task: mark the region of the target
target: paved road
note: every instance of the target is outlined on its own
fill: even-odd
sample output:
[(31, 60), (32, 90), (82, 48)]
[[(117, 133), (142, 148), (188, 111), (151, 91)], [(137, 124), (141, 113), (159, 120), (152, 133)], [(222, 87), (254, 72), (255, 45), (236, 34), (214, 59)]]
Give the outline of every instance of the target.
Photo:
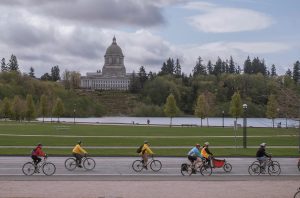
[(251, 198), (256, 197), (273, 198), (292, 197), (300, 185), (300, 173), (296, 166), (298, 158), (274, 158), (281, 163), (282, 173), (280, 176), (249, 176), (247, 170), (248, 166), (255, 158), (227, 158), (227, 161), (231, 163), (233, 167), (231, 174), (226, 173), (221, 169), (215, 169), (212, 176), (208, 177), (197, 175), (184, 177), (180, 175), (180, 164), (187, 161), (183, 158), (156, 158), (162, 161), (163, 167), (160, 172), (156, 173), (149, 170), (138, 173), (132, 172), (131, 163), (138, 158), (128, 157), (95, 157), (97, 165), (94, 171), (85, 171), (80, 169), (70, 172), (64, 168), (64, 161), (67, 157), (50, 157), (48, 160), (56, 164), (57, 170), (54, 176), (45, 176), (41, 174), (32, 176), (24, 176), (21, 170), (22, 165), (29, 160), (29, 157), (0, 157), (0, 198), (48, 197), (51, 198), (87, 197), (92, 198), (138, 198), (142, 197), (147, 198), (159, 197), (168, 198), (181, 198), (185, 197), (194, 198), (203, 197), (242, 198)]
[[(184, 158), (174, 158), (160, 157), (156, 158), (162, 162), (163, 166), (159, 172), (154, 172), (150, 170), (144, 170), (139, 173), (134, 172), (131, 167), (132, 162), (139, 158), (129, 157), (95, 157), (96, 165), (95, 169), (92, 171), (87, 171), (78, 168), (73, 171), (69, 171), (65, 169), (64, 164), (66, 157), (50, 157), (47, 159), (56, 165), (56, 171), (55, 176), (59, 176), (57, 179), (70, 176), (79, 176), (91, 178), (97, 176), (114, 177), (123, 178), (141, 178), (145, 179), (150, 178), (161, 178), (166, 177), (178, 180), (184, 179), (180, 173), (180, 164), (188, 161)], [(225, 173), (222, 168), (218, 168), (214, 169), (211, 179), (222, 178), (232, 179), (236, 178), (240, 178), (240, 176), (249, 176), (248, 171), (248, 166), (256, 159), (252, 158), (225, 158), (233, 167), (231, 173)], [(0, 179), (6, 176), (23, 176), (21, 168), (24, 163), (31, 159), (28, 157), (0, 157)], [(290, 177), (300, 176), (300, 173), (297, 168), (298, 158), (273, 158), (281, 164), (281, 176)], [(33, 177), (22, 177), (25, 179), (30, 179)], [(45, 178), (50, 179), (50, 176)]]

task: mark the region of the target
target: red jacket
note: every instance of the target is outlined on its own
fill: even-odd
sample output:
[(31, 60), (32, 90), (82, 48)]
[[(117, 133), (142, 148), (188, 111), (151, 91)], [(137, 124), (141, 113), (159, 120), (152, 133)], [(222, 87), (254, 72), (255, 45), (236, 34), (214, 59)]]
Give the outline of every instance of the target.
[(33, 156), (45, 156), (47, 155), (43, 152), (41, 147), (39, 146), (37, 146), (32, 153)]

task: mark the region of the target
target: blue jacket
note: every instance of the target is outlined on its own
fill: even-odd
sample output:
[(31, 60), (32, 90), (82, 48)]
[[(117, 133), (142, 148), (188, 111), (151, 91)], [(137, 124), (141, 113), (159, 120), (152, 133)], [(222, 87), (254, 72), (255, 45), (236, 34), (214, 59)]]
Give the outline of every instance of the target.
[(202, 157), (201, 153), (200, 152), (197, 147), (193, 147), (188, 153), (189, 156), (193, 156)]

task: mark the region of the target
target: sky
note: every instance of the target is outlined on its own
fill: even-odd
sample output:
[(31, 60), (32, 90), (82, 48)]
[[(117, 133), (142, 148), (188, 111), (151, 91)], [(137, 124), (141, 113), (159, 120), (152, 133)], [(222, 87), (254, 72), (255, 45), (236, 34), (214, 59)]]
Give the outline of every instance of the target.
[(190, 0), (53, 0), (0, 0), (0, 59), (5, 58), (7, 64), (12, 54), (16, 54), (21, 72), (28, 73), (30, 66), (34, 68), (37, 78), (49, 71), (49, 74), (52, 66), (58, 65), (62, 74), (63, 70), (77, 71), (84, 75), (88, 72), (95, 72), (103, 68), (105, 51), (111, 45), (114, 35), (125, 56), (125, 65), (127, 73), (137, 72), (142, 65), (147, 71), (158, 72), (163, 64), (169, 57), (180, 60), (182, 71), (187, 74), (191, 73), (200, 55), (206, 64), (209, 59), (214, 63), (218, 56), (224, 60), (228, 59), (232, 56), (236, 64), (242, 66), (244, 61), (249, 55), (251, 59), (258, 57), (265, 60), (269, 69), (274, 63), (278, 74), (284, 74), (288, 68), (292, 69), (294, 63), (300, 59), (300, 0), (208, 0), (204, 1)]

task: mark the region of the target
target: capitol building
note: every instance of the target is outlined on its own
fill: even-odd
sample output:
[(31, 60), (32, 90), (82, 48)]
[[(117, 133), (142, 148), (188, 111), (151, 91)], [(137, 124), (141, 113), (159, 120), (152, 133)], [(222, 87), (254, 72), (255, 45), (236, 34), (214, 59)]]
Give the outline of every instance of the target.
[(86, 89), (99, 90), (128, 90), (130, 82), (130, 74), (126, 74), (126, 69), (124, 63), (124, 56), (121, 48), (117, 44), (116, 39), (117, 38), (113, 37), (113, 43), (108, 47), (104, 56), (104, 61), (105, 59), (104, 65), (101, 71), (103, 72), (99, 71), (91, 73), (87, 72), (86, 76), (82, 76), (81, 79), (80, 88)]

